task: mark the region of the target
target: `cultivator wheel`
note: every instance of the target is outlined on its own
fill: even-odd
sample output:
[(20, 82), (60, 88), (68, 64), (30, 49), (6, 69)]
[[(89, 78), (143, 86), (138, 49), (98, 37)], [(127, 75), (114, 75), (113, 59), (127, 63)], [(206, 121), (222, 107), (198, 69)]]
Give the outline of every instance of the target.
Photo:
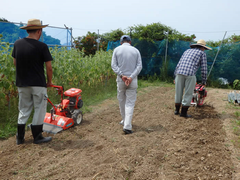
[(197, 107), (200, 100), (199, 94), (198, 93), (194, 93), (193, 98), (194, 101), (193, 104), (194, 107)]
[(78, 125), (82, 122), (83, 118), (83, 115), (81, 110), (78, 109), (74, 110), (74, 111), (72, 115), (72, 119), (74, 120), (74, 124), (77, 125)]

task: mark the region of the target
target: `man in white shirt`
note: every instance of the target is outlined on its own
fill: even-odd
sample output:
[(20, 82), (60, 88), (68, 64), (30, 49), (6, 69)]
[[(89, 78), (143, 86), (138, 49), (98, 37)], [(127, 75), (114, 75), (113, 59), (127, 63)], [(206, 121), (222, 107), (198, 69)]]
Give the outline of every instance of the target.
[(122, 121), (119, 123), (123, 125), (123, 130), (125, 134), (130, 134), (133, 132), (132, 129), (132, 119), (135, 103), (137, 97), (137, 93), (138, 83), (137, 77), (140, 72), (142, 68), (142, 64), (141, 55), (139, 51), (139, 50), (132, 46), (131, 45), (131, 38), (127, 35), (123, 35), (120, 40), (121, 45), (114, 49), (112, 59), (111, 66), (113, 70), (117, 75), (117, 97), (119, 102), (120, 112), (122, 117)]

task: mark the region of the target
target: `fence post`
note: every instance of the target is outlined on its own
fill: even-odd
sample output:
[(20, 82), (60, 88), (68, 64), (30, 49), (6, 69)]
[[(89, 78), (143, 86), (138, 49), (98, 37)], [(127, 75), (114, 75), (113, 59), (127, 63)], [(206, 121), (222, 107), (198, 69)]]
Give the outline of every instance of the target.
[(220, 45), (218, 49), (217, 53), (215, 57), (212, 65), (208, 75), (207, 78), (208, 78), (212, 70), (214, 64), (219, 52), (223, 42), (227, 32), (227, 30), (224, 35)]
[(73, 47), (73, 43), (72, 40), (73, 42), (72, 37), (72, 28), (70, 28), (71, 36), (71, 47)]
[(97, 46), (97, 51), (99, 51), (99, 42), (100, 44), (99, 40), (100, 42), (99, 37), (99, 30), (98, 28), (98, 33)]
[(168, 42), (168, 31), (164, 33), (167, 35), (166, 44), (165, 57), (165, 65), (167, 60), (167, 56)]

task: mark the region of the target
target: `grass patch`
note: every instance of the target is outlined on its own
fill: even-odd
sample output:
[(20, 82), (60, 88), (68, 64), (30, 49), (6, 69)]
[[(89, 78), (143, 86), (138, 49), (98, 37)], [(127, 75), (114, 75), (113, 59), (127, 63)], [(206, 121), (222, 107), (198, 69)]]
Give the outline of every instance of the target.
[(240, 148), (240, 120), (235, 120), (237, 119), (233, 120), (232, 121), (233, 134), (237, 135), (236, 136), (235, 138), (234, 136), (234, 140), (232, 140), (233, 145), (238, 148)]
[[(240, 117), (240, 112), (237, 111), (233, 114), (238, 118)], [(240, 125), (240, 124), (239, 123), (239, 125)]]

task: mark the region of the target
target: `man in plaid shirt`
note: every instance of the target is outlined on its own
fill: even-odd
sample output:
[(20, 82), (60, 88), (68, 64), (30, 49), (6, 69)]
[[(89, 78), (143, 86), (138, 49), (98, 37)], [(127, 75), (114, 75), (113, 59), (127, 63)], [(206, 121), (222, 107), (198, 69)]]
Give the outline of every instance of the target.
[(191, 49), (186, 50), (183, 54), (180, 60), (177, 65), (174, 73), (175, 77), (175, 115), (178, 115), (181, 105), (182, 105), (181, 113), (180, 116), (183, 117), (190, 117), (192, 116), (187, 114), (188, 109), (190, 106), (196, 82), (196, 73), (199, 67), (200, 66), (201, 66), (201, 70), (202, 82), (203, 85), (206, 85), (207, 77), (207, 59), (206, 55), (205, 50), (210, 50), (212, 49), (206, 46), (206, 42), (204, 40), (200, 40), (195, 44), (190, 45)]

